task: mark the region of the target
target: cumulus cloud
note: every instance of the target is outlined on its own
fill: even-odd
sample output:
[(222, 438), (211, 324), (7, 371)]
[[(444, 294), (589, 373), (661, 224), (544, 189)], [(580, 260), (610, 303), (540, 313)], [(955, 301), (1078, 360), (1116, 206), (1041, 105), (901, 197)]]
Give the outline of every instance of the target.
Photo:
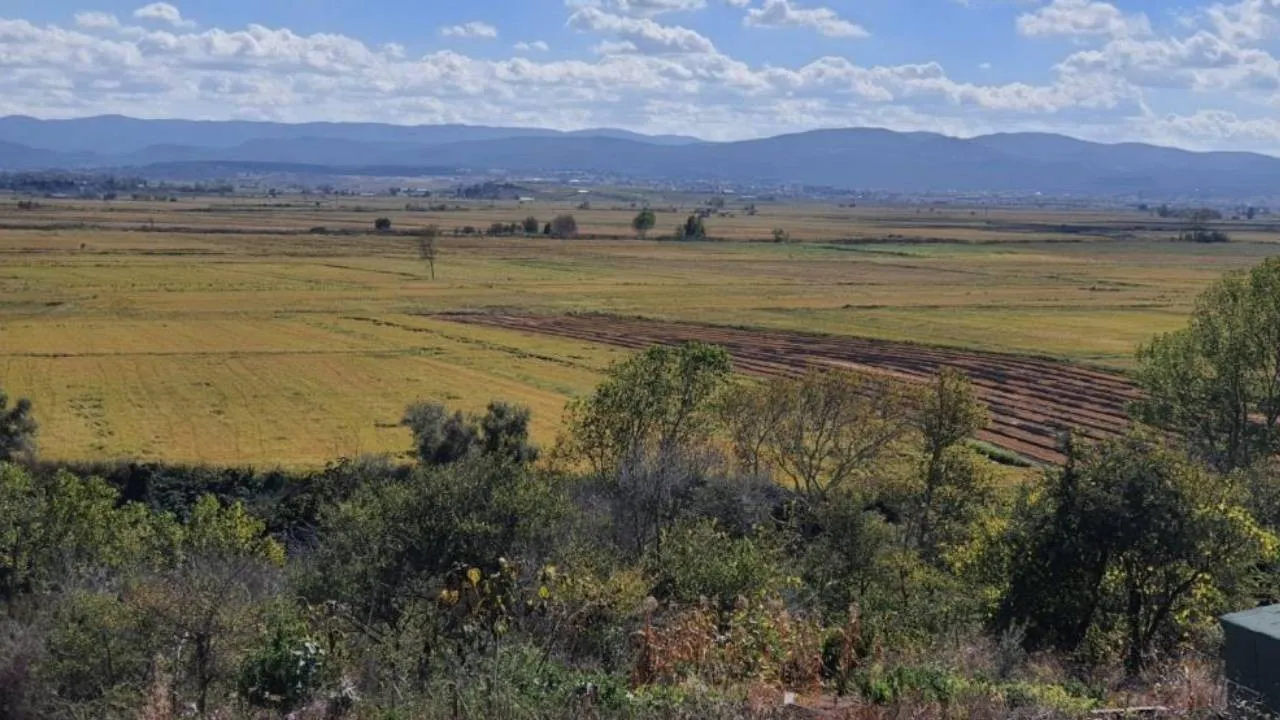
[(841, 18), (835, 11), (825, 7), (806, 9), (794, 5), (788, 0), (765, 0), (763, 7), (750, 9), (744, 19), (744, 24), (748, 26), (767, 28), (792, 27), (810, 28), (825, 36), (832, 37), (861, 38), (870, 36), (868, 32), (859, 25)]
[(656, 53), (714, 54), (717, 50), (711, 40), (695, 31), (684, 27), (662, 25), (650, 19), (626, 17), (605, 12), (595, 7), (585, 7), (576, 11), (569, 19), (569, 26), (580, 31), (611, 35), (630, 43), (642, 52)]
[(1218, 35), (1231, 42), (1255, 42), (1276, 34), (1280, 29), (1280, 0), (1243, 0), (1233, 4), (1216, 3), (1208, 8), (1204, 13)]
[(174, 5), (164, 2), (156, 2), (140, 7), (134, 11), (133, 17), (140, 19), (157, 21), (179, 28), (187, 28), (194, 27), (195, 23), (183, 17), (179, 9)]
[(524, 52), (534, 51), (541, 52), (546, 52), (550, 50), (548, 43), (540, 40), (539, 41), (527, 42), (521, 41), (514, 44), (513, 49)]
[(1024, 36), (1103, 36), (1122, 37), (1151, 34), (1151, 25), (1145, 15), (1127, 15), (1114, 5), (1094, 0), (1054, 0), (1050, 4), (1035, 11), (1021, 15), (1017, 21), (1017, 30)]
[(490, 24), (478, 21), (473, 21), (462, 24), (440, 28), (440, 34), (445, 37), (460, 38), (494, 39), (499, 35), (496, 28)]

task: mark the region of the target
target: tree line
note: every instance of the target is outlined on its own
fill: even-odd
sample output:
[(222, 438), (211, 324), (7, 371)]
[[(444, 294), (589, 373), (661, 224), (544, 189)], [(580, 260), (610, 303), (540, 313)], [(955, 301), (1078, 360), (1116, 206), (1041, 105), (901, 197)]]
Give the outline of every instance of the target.
[(1020, 471), (992, 463), (972, 439), (987, 424), (987, 409), (966, 376), (947, 370), (924, 386), (834, 368), (763, 380), (737, 376), (724, 349), (698, 344), (652, 348), (610, 367), (595, 390), (569, 403), (557, 442), (540, 449), (531, 441), (528, 409), (497, 399), (477, 413), (417, 401), (403, 413), (413, 461), (360, 457), (300, 476), (154, 467), (71, 469), (37, 462), (32, 404), (0, 397), (0, 714), (12, 718), (145, 717), (761, 717), (788, 692), (918, 717), (1070, 717), (1105, 706), (1115, 690), (1154, 696), (1217, 649), (1216, 616), (1275, 598), (1280, 472), (1275, 471), (1280, 391), (1280, 259), (1207, 289), (1185, 330), (1158, 337), (1140, 351), (1138, 376), (1146, 394), (1129, 435), (1100, 443), (1066, 436), (1064, 467)]

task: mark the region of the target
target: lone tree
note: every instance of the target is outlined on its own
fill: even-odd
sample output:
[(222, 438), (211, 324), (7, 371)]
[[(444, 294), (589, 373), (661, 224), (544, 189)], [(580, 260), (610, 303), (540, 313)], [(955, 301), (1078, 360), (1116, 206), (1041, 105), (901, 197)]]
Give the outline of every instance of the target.
[(539, 231), (539, 222), (534, 216), (528, 216), (523, 222), (523, 230), (526, 235), (536, 235)]
[(550, 225), (553, 235), (560, 238), (569, 238), (578, 235), (578, 228), (576, 220), (573, 215), (567, 214), (563, 214), (555, 217)]
[(392, 227), (391, 219), (385, 217), (381, 217), (376, 219), (374, 224), (377, 231), (382, 232), (390, 231)]
[(418, 243), (420, 259), (424, 260), (429, 264), (431, 280), (435, 280), (435, 262), (437, 258), (437, 250), (436, 241), (440, 234), (439, 226), (433, 224), (428, 226), (421, 231), (418, 237)]
[(656, 223), (656, 216), (652, 209), (645, 208), (633, 219), (632, 226), (640, 239), (645, 239), (649, 231), (655, 227)]

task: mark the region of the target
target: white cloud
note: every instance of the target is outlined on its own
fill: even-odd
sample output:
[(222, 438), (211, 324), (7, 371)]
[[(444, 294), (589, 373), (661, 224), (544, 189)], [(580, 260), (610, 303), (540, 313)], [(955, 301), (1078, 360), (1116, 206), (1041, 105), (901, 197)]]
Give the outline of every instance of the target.
[(498, 35), (498, 31), (494, 26), (480, 21), (473, 21), (462, 24), (440, 28), (440, 34), (445, 37), (464, 38), (495, 39)]
[(598, 55), (622, 55), (638, 53), (638, 48), (634, 43), (627, 41), (602, 41), (591, 48), (592, 52)]
[(614, 36), (631, 43), (641, 52), (660, 54), (666, 53), (703, 54), (715, 54), (716, 49), (712, 41), (695, 31), (683, 27), (662, 25), (650, 19), (631, 18), (607, 13), (595, 7), (585, 7), (578, 10), (570, 17), (568, 25), (577, 30)]
[[(728, 139), (828, 126), (867, 125), (968, 134), (1000, 130), (1057, 131), (1100, 140), (1138, 139), (1198, 147), (1280, 150), (1275, 117), (1280, 105), (1280, 64), (1270, 52), (1266, 25), (1246, 32), (1227, 21), (1272, 12), (1277, 0), (1245, 0), (1192, 13), (1189, 23), (1158, 34), (1125, 14), (1100, 13), (1054, 26), (1076, 43), (1050, 68), (1001, 67), (1001, 74), (1023, 70), (1026, 82), (960, 81), (926, 48), (913, 51), (915, 62), (877, 65), (831, 54), (801, 64), (769, 63), (767, 47), (753, 63), (730, 55), (699, 30), (637, 14), (608, 11), (603, 2), (568, 9), (568, 27), (586, 36), (588, 51), (573, 60), (541, 55), (540, 40), (517, 44), (512, 58), (482, 59), (449, 49), (418, 56), (395, 44), (375, 46), (339, 32), (303, 35), (284, 27), (190, 28), (176, 11), (159, 28), (150, 22), (125, 23), (103, 13), (82, 13), (64, 26), (0, 18), (0, 113), (59, 117), (111, 113), (160, 117), (521, 124), (563, 128), (615, 126), (650, 132), (674, 132)], [(781, 12), (807, 28), (793, 13), (813, 12), (789, 4)], [(768, 0), (754, 0), (757, 14), (768, 11)], [(1023, 28), (1010, 24), (1009, 36)]]
[(744, 19), (744, 25), (767, 28), (792, 27), (803, 27), (815, 30), (824, 36), (858, 38), (868, 37), (869, 33), (859, 25), (843, 19), (834, 11), (825, 7), (803, 9), (791, 4), (790, 0), (765, 0), (763, 7), (750, 9)]
[(1228, 41), (1237, 42), (1255, 42), (1274, 35), (1280, 30), (1280, 0), (1243, 0), (1233, 4), (1217, 3), (1209, 7), (1204, 14), (1208, 18), (1216, 33)]
[(1171, 115), (1135, 119), (1131, 124), (1137, 133), (1155, 142), (1199, 149), (1233, 149), (1248, 150), (1260, 147), (1280, 147), (1280, 120), (1274, 117), (1242, 118), (1233, 112), (1217, 110), (1201, 110), (1189, 115)]
[(133, 17), (140, 19), (159, 21), (180, 28), (189, 28), (194, 27), (195, 23), (184, 18), (178, 8), (171, 4), (164, 2), (155, 2), (134, 10)]
[(703, 9), (706, 5), (705, 0), (606, 0), (603, 4), (604, 8), (617, 13), (645, 17), (650, 17), (673, 12), (689, 12)]
[(1094, 0), (1054, 0), (1050, 4), (1035, 11), (1021, 15), (1017, 20), (1017, 28), (1020, 34), (1030, 37), (1041, 36), (1103, 36), (1122, 37), (1151, 34), (1151, 25), (1145, 15), (1127, 15), (1114, 5)]
[(1077, 75), (1102, 74), (1125, 79), (1137, 86), (1170, 89), (1187, 89), (1199, 91), (1261, 91), (1275, 95), (1280, 89), (1280, 61), (1264, 50), (1240, 46), (1202, 29), (1184, 38), (1169, 37), (1148, 40), (1114, 39), (1098, 49), (1078, 52), (1065, 59), (1058, 67), (1060, 72)]
[(103, 12), (80, 12), (75, 15), (74, 20), (77, 27), (88, 29), (116, 29), (120, 27), (120, 21), (113, 15)]
[(523, 41), (515, 43), (513, 47), (516, 51), (528, 52), (530, 51), (545, 52), (549, 51), (549, 45), (544, 41), (538, 40), (540, 41), (527, 42)]

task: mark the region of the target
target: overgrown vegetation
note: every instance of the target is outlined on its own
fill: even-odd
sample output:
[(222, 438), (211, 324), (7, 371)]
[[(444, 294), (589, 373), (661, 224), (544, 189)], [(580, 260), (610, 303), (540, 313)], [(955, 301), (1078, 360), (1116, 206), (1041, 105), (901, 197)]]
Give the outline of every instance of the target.
[[(562, 439), (544, 453), (531, 445), (528, 410), (496, 399), (481, 415), (415, 402), (403, 415), (414, 439), (415, 461), (347, 460), (304, 478), (131, 465), (72, 472), (33, 461), (31, 407), (19, 402), (0, 425), (0, 555), (0, 715), (13, 718), (330, 717), (777, 717), (786, 698), (853, 717), (1069, 717), (1143, 698), (1188, 714), (1217, 712), (1215, 617), (1271, 597), (1278, 520), (1268, 358), (1263, 356), (1278, 294), (1267, 289), (1280, 264), (1268, 261), (1248, 277), (1230, 277), (1205, 295), (1190, 328), (1140, 355), (1151, 396), (1141, 415), (1163, 426), (1094, 445), (1068, 437), (1065, 466), (1010, 483), (969, 443), (988, 415), (966, 377), (946, 371), (925, 387), (833, 368), (766, 382), (735, 377), (727, 352), (700, 344), (652, 348), (613, 366), (597, 389), (570, 405)], [(1236, 388), (1249, 389), (1243, 406), (1224, 403)]]

